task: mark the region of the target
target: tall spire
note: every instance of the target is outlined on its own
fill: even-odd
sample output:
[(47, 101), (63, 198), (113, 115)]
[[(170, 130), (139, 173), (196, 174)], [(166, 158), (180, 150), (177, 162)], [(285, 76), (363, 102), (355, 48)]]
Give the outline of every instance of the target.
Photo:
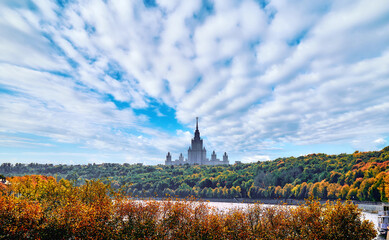
[(198, 127), (198, 117), (196, 117), (196, 128), (194, 138), (194, 140), (199, 141), (200, 139), (200, 133)]

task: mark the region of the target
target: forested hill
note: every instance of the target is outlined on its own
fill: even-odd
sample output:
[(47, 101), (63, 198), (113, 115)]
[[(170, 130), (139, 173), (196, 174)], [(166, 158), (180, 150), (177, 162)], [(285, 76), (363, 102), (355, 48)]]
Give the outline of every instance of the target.
[(229, 198), (242, 197), (255, 199), (260, 198), (293, 198), (304, 199), (311, 195), (323, 199), (350, 199), (366, 201), (387, 201), (389, 194), (389, 146), (380, 151), (368, 152), (356, 152), (352, 154), (329, 155), (323, 154), (311, 154), (306, 156), (282, 158), (271, 161), (223, 166), (166, 166), (162, 165), (152, 166), (147, 166), (127, 164), (98, 164), (76, 165), (28, 164), (17, 164), (3, 163), (0, 167), (0, 174), (8, 177), (18, 175), (35, 174), (53, 176), (70, 180), (74, 180), (77, 185), (88, 179), (101, 179), (112, 182), (113, 188), (122, 188), (125, 192), (134, 196), (173, 196), (184, 197), (192, 195), (201, 198)]

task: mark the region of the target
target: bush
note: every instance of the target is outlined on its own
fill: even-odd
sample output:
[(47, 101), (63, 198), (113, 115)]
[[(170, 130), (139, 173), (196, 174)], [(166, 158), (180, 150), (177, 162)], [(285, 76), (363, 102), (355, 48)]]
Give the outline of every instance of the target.
[(203, 202), (190, 199), (183, 201), (168, 199), (164, 201), (148, 200), (140, 201), (129, 199), (124, 195), (112, 190), (109, 184), (104, 184), (99, 181), (87, 181), (84, 185), (77, 187), (67, 180), (58, 181), (52, 177), (34, 176), (10, 178), (11, 185), (0, 193), (0, 239), (373, 239), (376, 234), (373, 224), (367, 220), (363, 220), (361, 211), (350, 202), (327, 202), (325, 205), (311, 199), (302, 205), (294, 207), (280, 206), (269, 206), (258, 204), (251, 204), (246, 208), (242, 208), (220, 211)]

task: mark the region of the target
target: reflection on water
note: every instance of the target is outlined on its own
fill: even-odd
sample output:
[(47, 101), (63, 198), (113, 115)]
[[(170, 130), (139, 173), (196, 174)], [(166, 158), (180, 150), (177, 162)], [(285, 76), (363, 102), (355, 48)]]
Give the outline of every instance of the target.
[[(220, 202), (208, 202), (209, 205), (214, 207), (222, 211), (227, 210), (233, 208), (245, 208), (250, 203), (238, 203)], [(363, 213), (365, 219), (372, 221), (377, 229), (378, 223), (378, 215), (374, 213), (364, 212)], [(382, 240), (380, 239), (385, 239), (385, 237), (379, 236), (378, 235), (376, 239)], [(267, 204), (265, 205), (272, 206), (268, 204)], [(293, 206), (289, 206), (287, 207), (291, 207)]]

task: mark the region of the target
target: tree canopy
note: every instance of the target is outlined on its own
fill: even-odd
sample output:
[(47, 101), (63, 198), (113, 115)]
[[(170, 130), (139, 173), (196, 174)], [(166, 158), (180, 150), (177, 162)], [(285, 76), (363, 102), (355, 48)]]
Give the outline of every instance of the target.
[(352, 154), (329, 155), (321, 153), (297, 157), (280, 158), (270, 161), (242, 164), (214, 166), (167, 166), (163, 165), (149, 166), (134, 164), (115, 164), (111, 163), (79, 165), (27, 164), (16, 164), (4, 163), (0, 165), (0, 173), (6, 176), (15, 176), (29, 174), (40, 174), (62, 178), (72, 181), (77, 185), (83, 184), (86, 180), (99, 179), (106, 183), (110, 183), (114, 189), (121, 189), (127, 194), (132, 196), (147, 197), (156, 196), (163, 197), (167, 196), (180, 197), (194, 196), (200, 198), (250, 198), (254, 199), (269, 198), (286, 198), (305, 199), (310, 196), (323, 199), (346, 199), (366, 201), (387, 201), (389, 194), (389, 178), (388, 174), (389, 158), (389, 146), (380, 151), (362, 152), (357, 151)]

